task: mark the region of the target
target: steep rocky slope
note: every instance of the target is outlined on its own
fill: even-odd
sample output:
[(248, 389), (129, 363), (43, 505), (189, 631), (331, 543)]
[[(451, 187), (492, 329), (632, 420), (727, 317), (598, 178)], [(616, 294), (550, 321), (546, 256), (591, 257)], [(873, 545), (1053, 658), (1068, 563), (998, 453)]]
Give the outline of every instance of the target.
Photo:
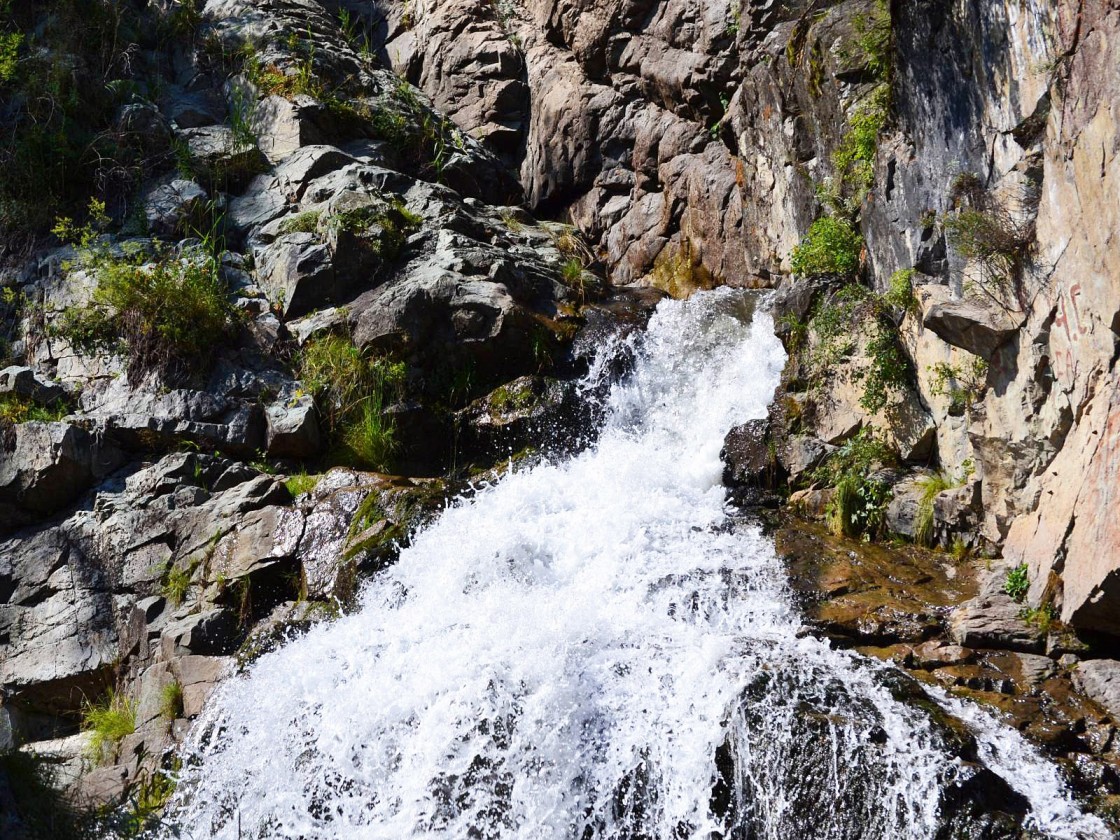
[[(982, 496), (981, 536), (1031, 567), (1031, 603), (1054, 602), (1075, 626), (1116, 632), (1114, 553), (1091, 547), (1116, 544), (1109, 509), (1112, 378), (1117, 334), (1116, 195), (1116, 7), (1110, 3), (928, 4), (821, 3), (538, 3), (485, 5), (422, 3), (384, 6), (385, 57), (432, 96), (456, 122), (519, 164), (528, 202), (542, 211), (564, 210), (597, 243), (614, 282), (642, 279), (678, 291), (713, 283), (770, 285), (791, 271), (789, 256), (844, 174), (839, 156), (879, 84), (889, 85), (890, 103), (878, 126), (865, 195), (849, 194), (864, 242), (863, 269), (873, 290), (885, 291), (897, 271), (911, 272), (918, 304), (898, 324), (917, 393), (897, 399), (905, 417), (896, 422), (854, 404), (851, 383), (827, 382), (810, 432), (834, 445), (865, 423), (886, 427), (908, 457), (957, 473), (970, 461)], [(969, 202), (1005, 222), (1015, 276), (1000, 277), (999, 255), (953, 244), (948, 216)], [(946, 392), (944, 371), (980, 370), (964, 411)], [(889, 36), (875, 51), (875, 17), (890, 13)]]
[[(1120, 97), (1120, 7), (1114, 2), (804, 2), (495, 1), (211, 0), (207, 3), (113, 4), (117, 18), (90, 17), (86, 47), (65, 41), (71, 4), (5, 6), (0, 78), (13, 143), (4, 155), (10, 186), (0, 193), (5, 255), (0, 488), (0, 748), (29, 744), (67, 773), (89, 767), (80, 719), (113, 688), (131, 714), (133, 731), (95, 757), (103, 766), (78, 784), (100, 800), (149, 781), (215, 681), (261, 647), (344, 606), (357, 576), (388, 561), (394, 540), (470, 475), (540, 440), (541, 429), (578, 427), (569, 381), (586, 368), (587, 348), (611, 331), (630, 328), (657, 297), (721, 285), (771, 287), (790, 361), (770, 418), (728, 437), (729, 478), (742, 501), (789, 500), (849, 537), (898, 535), (987, 560), (984, 590), (942, 624), (958, 646), (1049, 656), (1113, 715), (1098, 712), (1083, 751), (1120, 766), (1113, 725), (1119, 715), (1120, 539), (1113, 495), (1120, 428), (1116, 359), (1120, 327), (1120, 144), (1115, 109)], [(199, 278), (223, 291), (214, 331), (185, 350), (158, 337), (179, 332), (135, 296), (124, 309), (103, 278)], [(60, 67), (53, 91), (78, 86), (62, 113), (92, 140), (53, 150), (69, 169), (37, 183), (42, 68)]]

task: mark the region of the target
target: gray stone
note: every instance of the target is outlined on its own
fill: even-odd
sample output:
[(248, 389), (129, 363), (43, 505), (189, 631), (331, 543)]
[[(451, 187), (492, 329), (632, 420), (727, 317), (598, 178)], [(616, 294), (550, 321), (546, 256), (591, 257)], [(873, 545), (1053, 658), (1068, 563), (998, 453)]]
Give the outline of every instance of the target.
[(206, 701), (219, 682), (232, 671), (232, 661), (226, 657), (186, 655), (178, 659), (173, 667), (178, 673), (178, 677), (183, 690), (183, 713), (185, 718), (195, 718), (201, 713)]
[(330, 248), (313, 233), (291, 233), (284, 236), (257, 252), (258, 282), (272, 303), (287, 318), (297, 318), (324, 306), (342, 302), (342, 286), (337, 281)]
[(10, 366), (0, 371), (0, 394), (8, 394), (43, 405), (55, 403), (65, 397), (65, 392), (62, 387), (39, 374), (31, 368), (24, 366)]
[(267, 429), (267, 449), (269, 454), (278, 457), (286, 457), (304, 459), (312, 457), (317, 454), (321, 446), (321, 435), (314, 401), (310, 395), (303, 394), (271, 405), (266, 409)]
[(122, 379), (96, 383), (82, 392), (81, 405), (86, 415), (101, 422), (108, 433), (126, 449), (148, 449), (158, 446), (170, 447), (180, 442), (190, 442), (237, 453), (250, 454), (262, 448), (265, 436), (264, 413), (255, 401), (226, 398), (211, 392), (188, 389), (177, 389), (164, 392), (131, 387)]
[(923, 311), (922, 323), (946, 342), (985, 359), (991, 359), (997, 350), (1018, 332), (1022, 322), (1014, 319), (1006, 309), (988, 301), (976, 298), (953, 299), (948, 288), (935, 285), (922, 286), (919, 297), (922, 303)]
[(971, 648), (994, 648), (1030, 653), (1041, 653), (1044, 649), (1044, 638), (1040, 631), (1027, 623), (1021, 616), (1023, 606), (1012, 599), (1001, 590), (1009, 567), (1000, 565), (985, 574), (981, 581), (980, 594), (955, 608), (951, 614), (949, 624), (950, 636), (956, 644)]
[(157, 185), (147, 192), (143, 198), (145, 215), (149, 230), (156, 235), (170, 236), (187, 233), (184, 226), (192, 219), (196, 219), (203, 209), (208, 198), (207, 192), (195, 182), (182, 179), (176, 179), (164, 184)]
[(1088, 696), (1106, 709), (1116, 720), (1120, 721), (1120, 661), (1104, 659), (1082, 660), (1073, 672), (1073, 678), (1078, 687)]
[(783, 466), (789, 474), (791, 480), (795, 480), (822, 463), (832, 453), (839, 448), (826, 443), (815, 437), (807, 435), (792, 435), (787, 439), (779, 450), (779, 458)]
[(0, 528), (25, 518), (19, 511), (42, 516), (58, 510), (73, 501), (97, 479), (106, 475), (121, 463), (120, 451), (100, 435), (91, 433), (78, 426), (60, 422), (27, 422), (15, 426), (12, 434), (14, 438), (0, 463)]

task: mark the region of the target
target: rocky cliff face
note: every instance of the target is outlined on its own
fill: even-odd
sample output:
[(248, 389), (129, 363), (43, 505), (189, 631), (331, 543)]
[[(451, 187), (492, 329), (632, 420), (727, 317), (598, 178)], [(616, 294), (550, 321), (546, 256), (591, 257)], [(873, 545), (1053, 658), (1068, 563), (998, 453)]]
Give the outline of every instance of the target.
[[(822, 186), (841, 178), (836, 154), (877, 85), (887, 83), (892, 103), (876, 139), (867, 193), (856, 197), (865, 271), (874, 290), (885, 291), (896, 271), (910, 272), (918, 304), (897, 325), (913, 369), (912, 392), (897, 399), (898, 419), (861, 408), (845, 383), (828, 382), (811, 433), (834, 445), (865, 424), (885, 429), (906, 459), (958, 473), (973, 464), (982, 507), (978, 535), (1030, 567), (1032, 604), (1053, 603), (1074, 626), (1116, 633), (1115, 516), (1111, 515), (1114, 366), (1120, 305), (1114, 242), (1117, 226), (1116, 39), (1120, 16), (1110, 2), (977, 4), (944, 1), (924, 4), (824, 3), (665, 3), (385, 4), (384, 56), (464, 127), (520, 168), (527, 202), (541, 212), (565, 212), (597, 245), (614, 283), (643, 280), (679, 294), (705, 284), (772, 285), (791, 271), (790, 254), (821, 209)], [(953, 234), (951, 215), (968, 201), (1003, 221), (1015, 262), (1013, 276), (1002, 276), (995, 256)], [(890, 36), (882, 57), (866, 44), (875, 14), (890, 12)]]
[[(13, 175), (0, 197), (5, 256), (0, 414), (0, 747), (30, 744), (76, 772), (88, 747), (78, 721), (108, 686), (132, 701), (132, 733), (95, 757), (102, 767), (79, 784), (104, 799), (154, 772), (216, 681), (255, 651), (343, 606), (357, 575), (387, 561), (393, 541), (467, 476), (578, 420), (568, 382), (586, 368), (587, 348), (612, 331), (629, 329), (660, 292), (681, 296), (718, 284), (773, 287), (790, 362), (770, 419), (729, 438), (730, 476), (750, 502), (788, 493), (807, 515), (828, 515), (847, 536), (896, 534), (996, 558), (994, 582), (954, 619), (959, 645), (1003, 647), (1028, 637), (1030, 655), (1086, 657), (1083, 689), (1120, 712), (1106, 646), (1120, 634), (1120, 534), (1114, 499), (1120, 444), (1120, 256), (1118, 3), (1105, 0), (998, 2), (580, 0), (352, 2), (348, 0), (215, 0), (160, 4), (85, 21), (88, 45), (63, 37), (71, 11), (17, 7), (3, 22), (16, 62), (0, 69), (13, 145), (2, 160)], [(79, 111), (80, 83), (62, 113), (90, 137), (91, 158), (66, 146), (68, 182), (90, 190), (72, 197), (52, 179), (38, 183), (42, 91), (33, 81), (55, 65), (113, 96)], [(182, 350), (183, 334), (139, 293), (152, 277), (221, 290), (213, 337)], [(1065, 624), (1102, 648), (1038, 629), (1038, 616)], [(1026, 568), (1022, 606), (1001, 590), (1007, 572)], [(845, 492), (871, 512), (845, 521)], [(415, 476), (403, 481), (374, 477), (369, 468)], [(55, 215), (77, 219), (47, 235)]]

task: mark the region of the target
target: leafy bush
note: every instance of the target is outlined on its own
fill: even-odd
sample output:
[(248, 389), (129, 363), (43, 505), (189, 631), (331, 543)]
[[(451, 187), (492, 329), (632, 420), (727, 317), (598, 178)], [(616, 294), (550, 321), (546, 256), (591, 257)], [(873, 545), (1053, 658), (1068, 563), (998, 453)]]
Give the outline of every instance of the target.
[(871, 413), (882, 411), (887, 405), (890, 393), (904, 390), (910, 382), (912, 369), (910, 361), (901, 348), (896, 331), (879, 316), (874, 323), (872, 334), (867, 344), (869, 366), (863, 377), (863, 391), (858, 404)]
[(46, 406), (37, 404), (31, 401), (12, 394), (0, 394), (0, 429), (9, 426), (31, 421), (51, 422), (60, 420), (68, 414), (70, 409), (66, 402), (61, 400)]
[(1030, 587), (1027, 564), (1023, 563), (1008, 571), (1002, 590), (1011, 597), (1013, 601), (1020, 603), (1025, 599)]
[(856, 44), (866, 61), (868, 69), (877, 79), (884, 80), (888, 79), (892, 70), (891, 49), (891, 28), (892, 22), (888, 0), (875, 0), (869, 12), (857, 14), (854, 18), (853, 23), (857, 35)]
[(385, 415), (385, 409), (403, 392), (406, 370), (404, 363), (369, 357), (343, 336), (329, 336), (307, 344), (299, 360), (299, 377), (314, 396), (329, 437), (335, 445), (337, 454), (350, 462), (374, 469), (386, 469), (397, 449), (395, 423)]
[(931, 396), (945, 396), (949, 398), (949, 415), (960, 416), (982, 396), (986, 383), (988, 364), (982, 357), (973, 357), (970, 362), (958, 365), (939, 362), (929, 368), (932, 377), (930, 387)]
[(863, 241), (861, 235), (849, 222), (829, 216), (816, 219), (808, 233), (791, 253), (791, 266), (795, 274), (806, 276), (836, 275), (843, 276), (853, 276), (858, 272)]
[(895, 458), (889, 447), (868, 428), (864, 428), (846, 442), (812, 473), (814, 480), (835, 488), (836, 492), (826, 512), (826, 516), (831, 530), (838, 535), (853, 537), (861, 534), (870, 539), (881, 534), (887, 506), (891, 498), (890, 486), (874, 476), (875, 471), (893, 463)]
[(950, 242), (963, 258), (977, 260), (993, 278), (1000, 280), (1010, 279), (1024, 264), (1028, 250), (1033, 240), (1033, 227), (1016, 224), (1007, 214), (994, 211), (968, 208), (948, 217), (944, 223)]
[(167, 246), (156, 244), (151, 255), (138, 248), (115, 253), (106, 245), (97, 243), (89, 225), (77, 229), (69, 219), (61, 219), (54, 230), (62, 238), (77, 242), (83, 267), (98, 279), (89, 305), (65, 310), (58, 331), (73, 345), (84, 352), (104, 351), (128, 354), (127, 374), (129, 383), (136, 384), (152, 371), (166, 384), (177, 385), (207, 371), (216, 348), (233, 335), (233, 314), (216, 255), (200, 253), (175, 257)]
[(864, 383), (859, 405), (874, 414), (886, 408), (891, 392), (902, 391), (910, 385), (912, 378), (912, 364), (900, 345), (897, 330), (883, 300), (858, 284), (851, 283), (842, 287), (817, 306), (808, 327), (817, 340), (806, 360), (811, 387), (819, 387), (835, 375), (837, 365), (857, 350), (857, 336), (862, 333), (867, 336), (865, 347), (868, 359), (867, 369), (853, 372), (853, 378)]
[(887, 124), (889, 112), (889, 88), (885, 83), (875, 89), (866, 101), (855, 109), (849, 118), (847, 126), (832, 156), (835, 180), (823, 197), (837, 212), (855, 212), (863, 202), (873, 183), (874, 166), (879, 136)]
[(889, 281), (887, 290), (882, 297), (883, 303), (892, 309), (903, 313), (914, 312), (917, 306), (917, 301), (914, 295), (913, 284), (913, 278), (916, 272), (912, 269), (900, 269), (892, 275)]
[(97, 288), (88, 308), (66, 311), (63, 332), (75, 345), (85, 350), (102, 349), (128, 353), (127, 377), (130, 383), (135, 384), (152, 371), (168, 384), (179, 384), (207, 370), (216, 348), (232, 335), (232, 316), (225, 285), (220, 276), (216, 262), (209, 259), (176, 259), (165, 256), (150, 264), (139, 264), (125, 260), (111, 262), (100, 268)]
[(100, 761), (107, 757), (113, 758), (121, 740), (135, 731), (136, 725), (136, 705), (126, 697), (114, 691), (109, 691), (101, 701), (86, 704), (83, 709), (82, 730), (91, 733), (88, 749), (90, 758), (96, 761)]

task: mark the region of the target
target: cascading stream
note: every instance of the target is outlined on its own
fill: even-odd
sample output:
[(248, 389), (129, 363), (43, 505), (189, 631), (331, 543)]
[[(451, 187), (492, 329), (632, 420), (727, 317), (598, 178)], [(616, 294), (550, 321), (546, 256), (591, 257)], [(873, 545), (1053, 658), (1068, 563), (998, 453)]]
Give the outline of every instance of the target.
[[(606, 424), (596, 444), (574, 458), (514, 473), (451, 507), (363, 591), (360, 610), (299, 637), (224, 686), (197, 727), (172, 820), (186, 838), (403, 838), (441, 836), (456, 838), (933, 838), (950, 822), (947, 791), (965, 789), (979, 763), (963, 761), (929, 716), (894, 698), (887, 669), (799, 634), (800, 623), (773, 547), (757, 528), (728, 520), (718, 451), (730, 426), (765, 414), (785, 359), (768, 314), (750, 315), (750, 296), (724, 289), (661, 305), (635, 349), (635, 371), (609, 392)], [(1105, 837), (1100, 824), (1073, 807), (1054, 769), (1017, 741), (1015, 786), (1035, 829), (1055, 838)], [(979, 737), (983, 747), (1014, 735), (993, 723)]]

